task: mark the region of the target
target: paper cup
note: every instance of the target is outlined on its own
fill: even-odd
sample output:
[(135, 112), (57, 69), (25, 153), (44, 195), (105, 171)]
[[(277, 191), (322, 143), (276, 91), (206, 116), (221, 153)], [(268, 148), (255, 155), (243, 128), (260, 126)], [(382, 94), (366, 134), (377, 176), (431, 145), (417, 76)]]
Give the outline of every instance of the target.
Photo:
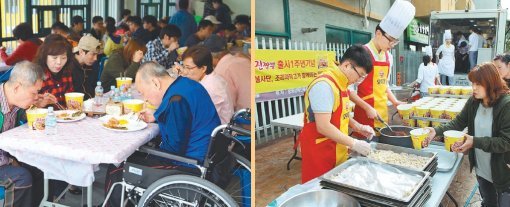
[(447, 151), (451, 151), (451, 147), (455, 142), (464, 140), (464, 133), (460, 131), (450, 130), (443, 132), (444, 138), (445, 148)]
[(447, 119), (453, 120), (460, 112), (462, 110), (457, 107), (453, 107), (445, 110), (444, 118)]
[(472, 95), (473, 90), (472, 87), (463, 87), (461, 90), (462, 95)]
[(438, 94), (439, 92), (439, 87), (437, 86), (430, 86), (428, 89), (428, 93), (431, 94)]
[(427, 137), (430, 132), (428, 129), (418, 128), (419, 129), (414, 129), (410, 131), (411, 139), (413, 144), (413, 148), (416, 149), (422, 149), (422, 143)]
[(442, 95), (446, 94), (449, 94), (450, 92), (450, 88), (446, 86), (441, 86), (439, 89), (439, 94), (444, 94)]
[(139, 99), (129, 99), (123, 101), (124, 111), (125, 114), (132, 112), (136, 113), (142, 110), (144, 105), (144, 101)]
[(177, 54), (180, 56), (186, 51), (188, 47), (181, 47), (177, 49)]
[(444, 116), (445, 109), (442, 107), (435, 107), (430, 109), (430, 116), (431, 118), (442, 119)]
[(66, 93), (65, 95), (66, 105), (69, 110), (82, 110), (83, 107), (84, 95), (83, 93), (73, 92), (71, 93)]
[(423, 128), (431, 126), (430, 125), (430, 121), (422, 120), (417, 120), (417, 125), (419, 128)]
[(125, 88), (129, 88), (131, 86), (132, 82), (132, 78), (128, 77), (118, 77), (117, 79), (116, 77), (117, 88), (120, 88), (123, 84)]
[(428, 106), (420, 106), (415, 108), (415, 116), (420, 117), (429, 117), (430, 115), (430, 107)]
[(402, 104), (397, 106), (397, 109), (403, 120), (404, 119), (410, 119), (413, 113), (413, 109), (414, 107), (410, 104)]
[(26, 111), (27, 119), (27, 124), (30, 130), (44, 130), (45, 128), (45, 120), (47, 113), (47, 109), (37, 108), (29, 110)]
[(442, 123), (443, 122), (438, 122), (432, 121), (434, 122), (431, 122), (432, 127), (439, 127)]
[(462, 88), (457, 86), (453, 87), (451, 87), (450, 90), (450, 94), (453, 95), (461, 95)]

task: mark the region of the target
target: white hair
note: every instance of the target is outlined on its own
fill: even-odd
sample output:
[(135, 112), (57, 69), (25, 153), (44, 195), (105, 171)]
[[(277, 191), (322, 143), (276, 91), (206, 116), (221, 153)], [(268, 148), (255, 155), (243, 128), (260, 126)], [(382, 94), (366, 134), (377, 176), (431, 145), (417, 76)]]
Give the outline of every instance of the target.
[(25, 61), (18, 62), (13, 68), (10, 75), (8, 82), (16, 82), (16, 81), (27, 84), (32, 85), (33, 85), (39, 80), (45, 80), (45, 78), (44, 71), (42, 67), (34, 63), (24, 60)]
[(140, 77), (145, 81), (147, 81), (154, 77), (161, 77), (170, 76), (165, 67), (161, 65), (154, 61), (150, 61), (143, 63), (139, 68), (137, 74), (140, 74)]

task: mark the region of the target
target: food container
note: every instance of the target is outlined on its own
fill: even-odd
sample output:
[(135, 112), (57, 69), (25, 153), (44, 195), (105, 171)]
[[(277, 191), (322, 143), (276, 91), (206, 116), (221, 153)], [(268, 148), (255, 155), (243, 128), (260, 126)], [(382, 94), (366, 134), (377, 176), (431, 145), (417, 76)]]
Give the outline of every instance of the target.
[(420, 117), (429, 117), (430, 115), (430, 106), (426, 105), (422, 106), (419, 106), (415, 108), (415, 116)]
[(431, 94), (438, 94), (439, 92), (439, 86), (430, 86), (428, 89), (428, 93)]
[(144, 101), (139, 99), (129, 99), (123, 101), (124, 111), (125, 114), (132, 112), (136, 113), (142, 110), (144, 105)]
[(406, 147), (408, 148), (412, 148), (412, 143), (410, 135), (410, 131), (414, 129), (412, 127), (404, 126), (397, 126), (393, 125), (391, 126), (392, 130), (391, 131), (388, 127), (380, 128), (374, 128), (381, 134), (379, 138), (379, 142), (382, 143), (398, 146)]
[(132, 83), (132, 78), (128, 77), (118, 77), (117, 79), (116, 77), (116, 82), (117, 88), (121, 88), (121, 86), (124, 86), (125, 89), (126, 87), (126, 89), (130, 87)]
[(422, 128), (429, 127), (430, 125), (430, 121), (426, 120), (417, 120), (417, 127)]
[(81, 111), (83, 109), (84, 93), (72, 92), (70, 93), (65, 93), (65, 95), (66, 105), (69, 110), (79, 110)]
[(445, 110), (445, 114), (444, 118), (447, 119), (453, 120), (461, 111), (462, 110), (458, 107), (453, 107), (449, 108)]
[(434, 127), (438, 127), (443, 124), (443, 122), (431, 121), (431, 126)]
[(450, 94), (453, 95), (461, 95), (462, 87), (458, 86), (454, 86), (450, 88)]
[(461, 89), (462, 96), (463, 95), (472, 95), (473, 91), (472, 87), (468, 86), (464, 87)]
[(318, 189), (299, 194), (292, 197), (282, 203), (279, 207), (308, 207), (312, 206), (337, 207), (360, 207), (360, 203), (352, 197), (346, 194), (337, 191), (325, 189)]
[(177, 54), (180, 56), (186, 51), (188, 47), (181, 47), (177, 49)]
[(26, 111), (27, 117), (27, 124), (30, 130), (44, 130), (45, 128), (45, 119), (47, 115), (47, 109), (39, 108), (34, 108)]
[(437, 106), (430, 109), (430, 117), (433, 118), (438, 119), (442, 119), (444, 117), (445, 109), (445, 108), (441, 106)]
[(413, 105), (409, 104), (402, 104), (397, 106), (397, 109), (402, 119), (410, 119), (413, 114)]
[(439, 94), (445, 95), (446, 94), (450, 94), (450, 87), (448, 86), (441, 86), (439, 89)]
[(443, 133), (444, 137), (445, 149), (448, 151), (452, 151), (451, 148), (452, 145), (459, 141), (463, 141), (464, 139), (464, 132), (452, 130), (448, 130)]
[(422, 143), (427, 137), (430, 132), (428, 129), (420, 128), (416, 129), (414, 129), (410, 131), (412, 143), (414, 149), (422, 149)]
[(413, 119), (402, 119), (402, 124), (403, 126), (414, 127), (416, 126), (416, 121)]

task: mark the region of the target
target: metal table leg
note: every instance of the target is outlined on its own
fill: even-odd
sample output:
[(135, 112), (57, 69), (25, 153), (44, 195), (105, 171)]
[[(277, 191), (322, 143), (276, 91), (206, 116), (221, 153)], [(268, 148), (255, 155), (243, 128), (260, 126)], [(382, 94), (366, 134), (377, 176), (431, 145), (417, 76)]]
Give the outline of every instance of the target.
[[(49, 187), (49, 178), (48, 180), (45, 176), (44, 181), (44, 194), (43, 199), (40, 204), (39, 207), (68, 207), (68, 206), (57, 203), (52, 202), (48, 201)], [(92, 207), (93, 206), (92, 201), (92, 193), (93, 189), (92, 185), (94, 184), (92, 184), (87, 187), (87, 205), (88, 207)], [(59, 200), (62, 195), (66, 193), (70, 186), (70, 184), (62, 193), (57, 200)]]
[(447, 190), (446, 194), (450, 199), (451, 201), (452, 199), (453, 204), (454, 202), (455, 207), (458, 207), (458, 203), (457, 202), (449, 192)]
[[(302, 160), (300, 159), (302, 158), (297, 156), (298, 148), (297, 146), (295, 150), (294, 148), (294, 152), (293, 155), (290, 159), (287, 164), (287, 170), (290, 170), (290, 165), (291, 161), (295, 159), (298, 160)], [(297, 130), (295, 129), (293, 129), (294, 135), (293, 140), (294, 138), (294, 146), (296, 145), (297, 139)]]

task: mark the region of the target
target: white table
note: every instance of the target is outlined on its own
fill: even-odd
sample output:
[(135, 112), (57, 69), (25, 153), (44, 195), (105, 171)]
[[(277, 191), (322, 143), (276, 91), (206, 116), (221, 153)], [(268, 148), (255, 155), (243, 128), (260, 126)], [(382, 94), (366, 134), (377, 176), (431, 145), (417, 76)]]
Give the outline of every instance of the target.
[(159, 129), (157, 124), (149, 124), (148, 127), (142, 130), (133, 132), (116, 132), (103, 128), (99, 119), (87, 118), (78, 122), (66, 123), (57, 123), (57, 129), (58, 131), (56, 135), (48, 136), (41, 131), (30, 131), (26, 124), (7, 131), (0, 134), (0, 148), (8, 152), (19, 160), (23, 162), (36, 167), (44, 172), (44, 198), (40, 206), (61, 206), (63, 205), (47, 202), (48, 190), (48, 179), (52, 179), (61, 180), (73, 185), (88, 187), (87, 194), (87, 202), (89, 207), (92, 206), (92, 184), (94, 180), (94, 172), (100, 163), (114, 164), (121, 163), (139, 147), (147, 142), (159, 133)]
[[(304, 122), (304, 113), (301, 113), (297, 114), (281, 118), (272, 120), (270, 125), (281, 127), (292, 129), (294, 134), (294, 146), (296, 145), (298, 132), (303, 128)], [(287, 164), (287, 170), (290, 170), (290, 165), (291, 161), (295, 159), (297, 160), (301, 160), (301, 158), (297, 156), (298, 147), (295, 147), (293, 156), (290, 159)]]
[[(448, 189), (459, 169), (463, 159), (463, 155), (459, 153), (457, 155), (457, 159), (451, 170), (446, 172), (438, 172), (432, 177), (430, 185), (431, 185), (431, 197), (427, 201), (423, 207), (436, 207), (440, 205), (441, 201), (446, 194), (452, 199), (447, 192)], [(275, 207), (281, 205), (285, 201), (295, 195), (309, 191), (321, 188), (319, 179), (315, 178), (303, 184), (299, 184), (294, 186), (290, 188), (285, 192), (269, 204), (267, 205), (270, 207)]]

